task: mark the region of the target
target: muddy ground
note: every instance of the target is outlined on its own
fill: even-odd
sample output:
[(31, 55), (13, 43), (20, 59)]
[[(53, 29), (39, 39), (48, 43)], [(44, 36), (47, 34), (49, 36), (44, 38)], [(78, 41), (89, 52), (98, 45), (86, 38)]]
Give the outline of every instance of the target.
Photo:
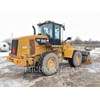
[(83, 64), (79, 67), (75, 68), (71, 68), (67, 62), (65, 61), (60, 65), (60, 69), (58, 73), (51, 76), (44, 76), (40, 74), (33, 73), (29, 73), (25, 74), (24, 72), (24, 68), (21, 68), (16, 66), (12, 63), (7, 61), (6, 58), (7, 54), (1, 55), (0, 58), (0, 87), (32, 87), (99, 87), (100, 85), (100, 53), (94, 52), (92, 52), (91, 55), (92, 60), (92, 64), (88, 65)]

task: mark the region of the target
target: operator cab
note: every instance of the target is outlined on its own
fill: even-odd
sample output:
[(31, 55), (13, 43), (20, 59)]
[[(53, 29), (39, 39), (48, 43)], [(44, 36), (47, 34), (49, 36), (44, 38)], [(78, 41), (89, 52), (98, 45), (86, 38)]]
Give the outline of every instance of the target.
[(61, 43), (61, 28), (63, 25), (49, 21), (43, 23), (39, 23), (38, 25), (39, 29), (39, 34), (48, 36), (49, 38), (49, 43), (53, 45), (60, 45)]

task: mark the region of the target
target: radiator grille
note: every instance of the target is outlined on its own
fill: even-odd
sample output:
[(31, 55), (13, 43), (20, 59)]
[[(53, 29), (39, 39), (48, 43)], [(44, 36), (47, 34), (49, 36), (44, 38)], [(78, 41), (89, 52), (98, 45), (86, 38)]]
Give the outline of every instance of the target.
[(30, 55), (33, 55), (35, 52), (35, 46), (33, 38), (31, 41), (30, 39)]
[(18, 40), (12, 40), (12, 45), (11, 54), (16, 55), (17, 55), (18, 44)]

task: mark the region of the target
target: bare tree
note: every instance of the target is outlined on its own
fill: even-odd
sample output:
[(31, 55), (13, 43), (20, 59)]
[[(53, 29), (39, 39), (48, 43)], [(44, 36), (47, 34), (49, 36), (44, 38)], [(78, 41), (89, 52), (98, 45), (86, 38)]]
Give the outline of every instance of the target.
[(83, 42), (82, 41), (79, 36), (77, 36), (74, 41), (75, 44), (79, 44)]

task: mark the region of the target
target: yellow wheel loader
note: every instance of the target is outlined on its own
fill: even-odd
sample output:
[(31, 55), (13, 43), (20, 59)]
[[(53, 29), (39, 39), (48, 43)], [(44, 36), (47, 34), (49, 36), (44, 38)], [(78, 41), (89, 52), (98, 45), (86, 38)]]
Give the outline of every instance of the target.
[(75, 67), (76, 67), (80, 66), (82, 62), (90, 62), (90, 54), (89, 52), (85, 50), (82, 50), (76, 49), (70, 42), (66, 41), (71, 39), (70, 37), (66, 39), (66, 40), (62, 42), (61, 39), (61, 30), (65, 30), (65, 29), (64, 25), (60, 24), (50, 21), (46, 21), (46, 22), (38, 24), (39, 30), (38, 34), (36, 36), (36, 31), (34, 26), (32, 26), (34, 30), (34, 35), (30, 36), (23, 37), (14, 39), (12, 41), (12, 47), (11, 52), (8, 57), (8, 61), (14, 62), (17, 66), (30, 68), (34, 69), (34, 71), (42, 72), (45, 75), (51, 75), (57, 72), (59, 68), (59, 65), (62, 61), (64, 59), (69, 61), (70, 66)]

